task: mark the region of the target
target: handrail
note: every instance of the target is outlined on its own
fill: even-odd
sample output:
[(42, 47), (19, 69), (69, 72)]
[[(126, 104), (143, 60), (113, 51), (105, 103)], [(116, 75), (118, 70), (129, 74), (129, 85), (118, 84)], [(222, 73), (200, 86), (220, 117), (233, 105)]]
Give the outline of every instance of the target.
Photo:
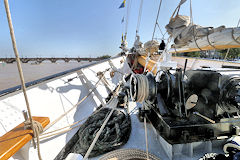
[[(21, 123), (13, 129), (5, 134), (1, 137), (0, 138), (0, 160), (6, 160), (12, 156), (27, 143), (32, 139), (33, 135), (33, 131), (30, 129), (25, 129), (24, 127), (24, 123)], [(33, 119), (34, 120), (39, 122), (44, 127), (48, 124), (49, 124), (50, 121), (48, 117), (32, 117)]]

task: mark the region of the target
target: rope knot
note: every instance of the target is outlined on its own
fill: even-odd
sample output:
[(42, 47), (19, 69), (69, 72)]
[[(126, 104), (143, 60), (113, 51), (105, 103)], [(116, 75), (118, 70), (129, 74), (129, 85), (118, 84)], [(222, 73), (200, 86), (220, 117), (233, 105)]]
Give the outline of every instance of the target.
[(34, 120), (32, 121), (33, 123), (33, 128), (31, 128), (31, 123), (29, 119), (28, 120), (24, 122), (25, 128), (28, 129), (32, 129), (34, 132), (34, 137), (35, 139), (37, 133), (38, 135), (43, 132), (43, 126), (42, 126), (40, 122), (39, 124), (39, 122)]
[(25, 126), (23, 126), (27, 129), (32, 129), (34, 134), (33, 136), (34, 136), (35, 139), (36, 137), (37, 143), (35, 144), (34, 138), (33, 141), (34, 147), (35, 149), (37, 144), (37, 147), (39, 160), (43, 160), (42, 159), (40, 152), (40, 147), (39, 134), (43, 132), (43, 126), (38, 121), (32, 120), (32, 124), (29, 118), (28, 121), (27, 119), (24, 123)]

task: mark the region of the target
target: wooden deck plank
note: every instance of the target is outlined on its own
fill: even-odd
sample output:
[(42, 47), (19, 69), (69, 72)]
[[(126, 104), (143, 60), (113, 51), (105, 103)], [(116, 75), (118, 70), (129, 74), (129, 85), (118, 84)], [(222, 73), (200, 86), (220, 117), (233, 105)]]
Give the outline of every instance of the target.
[[(5, 160), (9, 158), (13, 155), (27, 143), (32, 139), (33, 135), (33, 131), (29, 129), (24, 129), (24, 123), (21, 123), (13, 129), (1, 137), (0, 138), (0, 160)], [(33, 117), (33, 120), (37, 121), (41, 123), (44, 128), (50, 121), (48, 117)]]

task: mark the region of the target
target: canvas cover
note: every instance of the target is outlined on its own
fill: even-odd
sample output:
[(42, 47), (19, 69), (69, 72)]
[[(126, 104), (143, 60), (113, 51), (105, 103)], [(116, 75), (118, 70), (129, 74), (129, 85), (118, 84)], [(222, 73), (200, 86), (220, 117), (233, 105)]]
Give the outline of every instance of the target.
[(210, 27), (203, 27), (199, 25), (192, 24), (189, 16), (180, 15), (176, 15), (175, 17), (170, 20), (169, 24), (165, 27), (169, 35), (173, 37), (175, 45), (174, 43), (174, 47), (176, 48), (180, 48), (188, 44), (188, 43), (193, 42), (196, 40), (205, 36), (207, 36), (215, 32), (218, 32), (226, 28), (224, 27), (226, 26), (221, 26), (216, 28)]

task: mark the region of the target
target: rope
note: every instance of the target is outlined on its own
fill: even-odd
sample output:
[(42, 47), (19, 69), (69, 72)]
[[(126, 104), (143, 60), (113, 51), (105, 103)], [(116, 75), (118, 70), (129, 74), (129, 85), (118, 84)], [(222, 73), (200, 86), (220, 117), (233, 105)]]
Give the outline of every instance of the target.
[(195, 35), (196, 37), (195, 32), (195, 27), (193, 21), (192, 8), (192, 0), (190, 0), (190, 15), (191, 23), (193, 31), (193, 35), (194, 41), (197, 47), (201, 52), (202, 50), (199, 46), (196, 41), (196, 39)]
[[(89, 117), (86, 117), (72, 124), (58, 129), (45, 133), (44, 133), (40, 135), (44, 137), (39, 138), (42, 139), (50, 137), (57, 135), (59, 135), (67, 132), (82, 125), (82, 124), (76, 126), (72, 128), (69, 128), (63, 131), (56, 133), (53, 132), (56, 132), (60, 130), (62, 130), (68, 127), (71, 127), (87, 119)], [(118, 86), (114, 92), (112, 92), (114, 96), (114, 93), (118, 92), (120, 88), (119, 89), (120, 85), (118, 85)], [(99, 83), (101, 79), (99, 79), (99, 80), (95, 85), (96, 87), (91, 91), (94, 92), (95, 88), (96, 90), (97, 84), (98, 83)], [(92, 115), (93, 115), (99, 112), (102, 108), (100, 108), (100, 109), (93, 113)], [(112, 69), (113, 69), (113, 63), (111, 66), (111, 63), (113, 62), (109, 61), (110, 64)], [(104, 73), (101, 75), (104, 76)], [(43, 136), (43, 135), (47, 135), (48, 136)], [(124, 75), (126, 74), (121, 73)], [(50, 134), (51, 133), (53, 133), (55, 134)], [(124, 61), (126, 60), (125, 58)], [(105, 72), (107, 71), (106, 69)], [(60, 116), (61, 117), (64, 115)], [(52, 126), (47, 126), (50, 127)], [(82, 99), (81, 101), (83, 101)], [(50, 135), (48, 135), (49, 133)], [(58, 119), (59, 121), (59, 118)]]
[[(40, 137), (40, 139), (43, 139), (57, 135), (59, 135), (67, 132), (82, 125), (83, 124), (80, 124), (76, 126), (73, 125), (75, 125), (89, 118), (90, 117), (86, 117), (72, 124), (58, 129), (45, 133), (44, 133), (40, 135), (44, 137)], [(105, 106), (101, 108), (94, 112), (91, 116), (95, 115), (96, 114), (104, 108), (105, 108), (106, 104)], [(55, 133), (54, 132), (67, 128), (67, 127), (71, 127), (73, 128), (69, 128), (60, 132)], [(119, 91), (119, 88), (120, 84), (113, 93), (113, 94)], [(47, 135), (48, 136), (43, 136), (43, 135)], [(54, 134), (52, 134), (49, 133), (53, 133)], [(47, 134), (51, 134), (50, 135), (49, 135)], [(75, 127), (72, 127), (73, 126)]]
[(42, 123), (38, 123), (40, 122), (33, 120), (31, 123), (30, 120), (28, 120), (24, 122), (26, 128), (31, 128), (32, 124), (33, 126), (33, 133), (35, 134), (34, 137), (36, 137), (37, 141), (36, 145), (37, 143), (38, 156), (40, 160), (42, 160), (42, 158), (40, 152), (40, 142), (39, 137), (40, 133), (44, 132), (43, 131), (43, 128), (41, 124)]
[(225, 61), (229, 53), (230, 49), (229, 47), (227, 51), (227, 52), (224, 58)]
[(126, 20), (125, 33), (124, 40), (126, 41), (127, 34), (128, 28), (129, 14), (130, 14), (131, 4), (132, 1), (130, 0), (128, 2), (127, 11)]
[(160, 61), (163, 56), (164, 53), (167, 52), (167, 49), (170, 42), (172, 38), (171, 36), (170, 36), (167, 41), (166, 47), (165, 48), (162, 53), (159, 57), (155, 64), (154, 65), (151, 71), (151, 73), (154, 71), (157, 65)]
[(208, 42), (210, 46), (212, 46), (216, 51), (217, 48), (213, 45), (210, 43), (209, 36), (209, 31), (208, 29), (207, 40)]
[[(89, 157), (94, 157), (115, 149), (121, 146), (127, 142), (130, 136), (131, 130), (131, 120), (129, 115), (119, 110), (114, 110), (112, 115), (108, 122), (107, 123), (95, 145), (89, 155)], [(98, 114), (92, 115), (88, 118), (88, 119), (80, 128), (77, 135), (78, 136), (78, 140), (74, 145), (71, 150), (71, 152), (76, 153), (78, 153), (82, 155), (85, 155), (91, 144), (98, 130), (99, 130), (102, 125), (104, 120), (106, 119), (106, 115), (108, 115), (112, 109), (113, 108), (103, 108)]]
[(240, 24), (240, 17), (239, 20), (237, 24), (237, 28)]
[[(148, 80), (146, 76), (141, 74), (134, 74), (136, 75), (132, 76), (133, 79), (133, 76), (136, 80), (137, 81), (136, 84), (137, 91), (135, 91), (138, 94), (136, 95), (131, 95), (132, 99), (135, 101), (139, 102), (143, 102), (145, 99), (146, 101), (149, 95), (149, 84)], [(134, 91), (129, 91), (132, 93)], [(131, 90), (131, 88), (129, 89)]]
[(136, 32), (136, 38), (138, 34), (141, 21), (142, 12), (143, 4), (143, 0), (141, 0), (140, 5), (139, 12), (137, 25)]
[(146, 148), (147, 160), (149, 160), (149, 156), (148, 147), (148, 141), (147, 130), (146, 121), (146, 117), (144, 117), (144, 122), (145, 134)]
[(167, 32), (164, 33), (164, 35), (160, 27), (159, 23), (157, 23), (158, 29), (159, 27), (160, 32), (162, 35), (162, 40), (164, 40), (164, 38)]
[(155, 24), (153, 33), (152, 37), (152, 41), (153, 41), (156, 29), (156, 27), (157, 25), (160, 12), (162, 1), (163, 0), (160, 0), (159, 6), (158, 10)]
[[(97, 133), (91, 144), (86, 153), (83, 159), (84, 160), (86, 160), (88, 158), (96, 143), (103, 130), (114, 111), (118, 103), (118, 101), (114, 96), (114, 98), (110, 100), (108, 104), (111, 108), (111, 110), (109, 114), (107, 114), (109, 115), (105, 117), (105, 121), (103, 123), (101, 127)], [(118, 93), (121, 85), (121, 83), (120, 83), (113, 94), (115, 96), (117, 96)], [(109, 104), (112, 103), (114, 104)]]
[(148, 52), (148, 55), (146, 59), (144, 68), (144, 72), (146, 72), (146, 68), (150, 59), (150, 52)]
[[(96, 83), (94, 88), (84, 97), (76, 104), (70, 109), (66, 112), (60, 116), (55, 120), (44, 128), (44, 132), (45, 131), (55, 124), (66, 115), (74, 109), (79, 105), (87, 98), (94, 92), (94, 89), (95, 91), (97, 87), (103, 77), (102, 75)], [(103, 74), (104, 75), (108, 69), (104, 71)]]
[[(114, 151), (113, 151), (106, 154), (99, 158), (101, 159), (98, 160), (146, 160), (146, 152), (138, 149), (119, 149)], [(152, 154), (149, 154), (149, 159), (152, 160), (159, 160), (161, 159)]]
[(94, 139), (86, 153), (83, 159), (84, 160), (86, 160), (89, 156), (98, 139), (107, 123), (113, 113), (114, 109), (112, 108), (110, 112), (106, 117), (101, 127), (97, 133)]
[[(21, 82), (23, 92), (25, 99), (25, 101), (27, 108), (29, 116), (29, 125), (33, 132), (34, 137), (38, 138), (37, 139), (37, 144), (38, 156), (40, 160), (42, 159), (41, 156), (40, 151), (39, 136), (39, 132), (42, 131), (38, 128), (42, 125), (40, 123), (40, 125), (35, 121), (33, 121), (30, 107), (26, 91), (26, 88), (23, 73), (20, 60), (15, 38), (13, 25), (12, 23), (11, 14), (10, 12), (8, 0), (4, 0), (5, 10), (6, 10), (7, 18), (9, 26), (10, 33), (12, 41), (13, 48), (15, 55), (17, 63), (18, 70)], [(35, 148), (36, 145), (34, 139), (32, 141)]]
[(234, 36), (234, 28), (232, 28), (232, 33), (231, 31), (232, 38), (234, 41), (240, 45), (240, 41), (237, 40)]
[(181, 0), (176, 8), (173, 13), (170, 19), (171, 22), (171, 20), (177, 11), (177, 16), (180, 10), (181, 5), (187, 1), (185, 0)]

